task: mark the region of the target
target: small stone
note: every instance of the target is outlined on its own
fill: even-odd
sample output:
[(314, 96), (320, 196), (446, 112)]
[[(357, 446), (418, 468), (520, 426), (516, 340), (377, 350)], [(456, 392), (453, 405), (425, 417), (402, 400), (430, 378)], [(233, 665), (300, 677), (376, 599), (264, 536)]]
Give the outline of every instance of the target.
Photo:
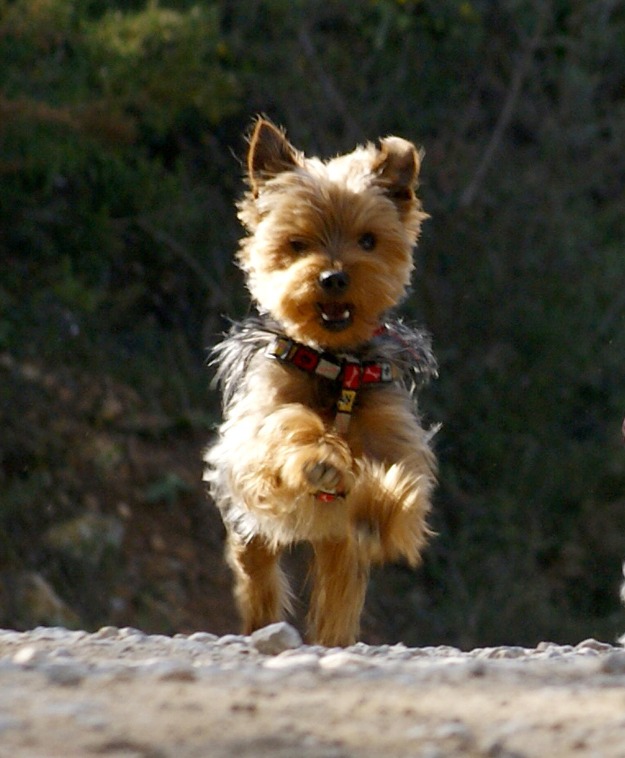
[(331, 653), (321, 658), (320, 665), (323, 669), (330, 670), (335, 670), (345, 668), (352, 670), (354, 667), (363, 667), (363, 659), (360, 657), (346, 651), (337, 652)]
[(526, 651), (524, 648), (516, 646), (504, 646), (490, 649), (489, 654), (485, 657), (492, 659), (514, 659), (522, 657), (526, 655)]
[(467, 671), (469, 675), (476, 678), (485, 676), (487, 672), (487, 667), (486, 663), (482, 660), (471, 660), (467, 666)]
[(105, 639), (114, 638), (118, 636), (120, 631), (117, 627), (113, 626), (103, 626), (92, 635), (93, 639)]
[(83, 716), (93, 712), (93, 703), (75, 702), (75, 699), (71, 701), (50, 701), (48, 700), (40, 705), (40, 713), (44, 714), (47, 716), (76, 719), (81, 716)]
[(81, 665), (73, 663), (53, 663), (45, 667), (44, 672), (48, 681), (53, 684), (64, 686), (76, 686), (86, 677), (86, 669)]
[(587, 647), (578, 649), (575, 654), (579, 657), (583, 656), (586, 657), (600, 657), (600, 651), (589, 647)]
[(420, 754), (424, 758), (445, 758), (445, 754), (442, 749), (432, 744), (424, 745)]
[(277, 670), (300, 671), (312, 671), (320, 667), (319, 659), (316, 655), (309, 653), (302, 653), (293, 655), (280, 655), (272, 657), (265, 661), (263, 665), (267, 668)]
[(610, 653), (603, 658), (599, 665), (599, 670), (604, 673), (611, 674), (625, 674), (625, 652), (619, 651)]
[(371, 647), (365, 643), (361, 642), (358, 642), (345, 649), (355, 654), (367, 655), (371, 655)]
[(132, 627), (125, 627), (118, 629), (118, 635), (123, 638), (144, 639), (147, 635), (140, 630)]
[(456, 741), (463, 749), (468, 749), (474, 740), (474, 735), (467, 725), (459, 721), (452, 721), (440, 725), (435, 731), (435, 736), (440, 739), (447, 739)]
[(152, 645), (165, 646), (171, 645), (173, 641), (171, 637), (166, 635), (160, 634), (154, 634), (146, 636), (145, 641)]
[(134, 678), (140, 671), (140, 667), (136, 665), (114, 663), (112, 664), (99, 665), (97, 669), (97, 674), (99, 678), (111, 681), (128, 681)]
[(457, 648), (452, 646), (446, 645), (441, 645), (434, 648), (435, 655), (444, 657), (449, 656), (457, 656), (462, 652)]
[(11, 716), (0, 714), (0, 732), (11, 730), (24, 729), (24, 722)]
[(521, 753), (507, 748), (502, 740), (496, 740), (486, 749), (485, 755), (489, 758), (525, 758), (525, 753)]
[(35, 646), (33, 645), (26, 645), (18, 650), (14, 655), (12, 659), (13, 663), (21, 666), (30, 667), (36, 665), (47, 658), (46, 654)]
[(103, 731), (109, 727), (110, 723), (107, 719), (100, 715), (94, 714), (88, 715), (80, 715), (75, 719), (81, 726), (93, 731), (97, 731), (99, 732)]
[(428, 728), (424, 725), (419, 724), (411, 727), (406, 730), (404, 734), (407, 739), (420, 740), (424, 738), (430, 733)]
[(161, 681), (193, 681), (197, 678), (197, 674), (192, 666), (184, 662), (178, 661), (166, 660), (152, 663), (143, 670)]
[(299, 632), (289, 624), (285, 622), (279, 622), (257, 630), (251, 636), (251, 645), (262, 654), (269, 655), (276, 655), (286, 650), (300, 647), (303, 643)]
[(230, 645), (237, 644), (241, 645), (246, 643), (247, 639), (244, 635), (226, 634), (216, 640), (215, 644), (219, 646), (226, 646)]
[(423, 658), (427, 658), (431, 657), (431, 655), (426, 648), (412, 648), (410, 652), (411, 652), (411, 659)]
[(196, 641), (193, 641), (187, 638), (176, 638), (169, 640), (169, 645), (174, 653), (182, 653), (194, 656), (198, 655), (206, 651), (205, 646)]
[(33, 629), (29, 634), (30, 638), (36, 640), (61, 641), (59, 640), (67, 639), (70, 634), (69, 630), (64, 627), (50, 627), (40, 626)]
[(592, 638), (589, 638), (579, 643), (576, 647), (577, 650), (583, 650), (587, 649), (594, 650), (598, 652), (608, 651), (613, 649), (612, 645), (598, 641)]
[(61, 659), (74, 658), (74, 652), (70, 648), (63, 646), (54, 649), (50, 654), (50, 658), (57, 659)]
[(549, 641), (542, 641), (537, 644), (535, 650), (537, 652), (544, 652), (558, 646), (554, 643)]
[(548, 648), (537, 656), (543, 659), (550, 659), (561, 658), (562, 654), (561, 650), (557, 645), (552, 647)]
[(188, 637), (189, 641), (198, 643), (205, 644), (213, 643), (219, 639), (217, 635), (205, 632), (195, 632)]
[(23, 633), (12, 630), (8, 630), (0, 629), (0, 642), (8, 642), (12, 643), (15, 642), (19, 642), (23, 635)]
[(413, 658), (412, 652), (408, 649), (404, 647), (405, 648), (392, 648), (387, 654), (387, 659), (395, 662), (400, 661), (409, 660)]

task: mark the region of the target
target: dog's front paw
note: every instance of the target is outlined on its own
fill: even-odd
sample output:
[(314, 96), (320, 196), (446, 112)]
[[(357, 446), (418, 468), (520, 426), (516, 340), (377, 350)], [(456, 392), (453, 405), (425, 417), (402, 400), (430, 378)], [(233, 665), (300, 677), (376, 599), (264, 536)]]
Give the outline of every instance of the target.
[(329, 461), (325, 460), (309, 462), (304, 470), (305, 477), (315, 492), (325, 492), (335, 494), (345, 494), (345, 476), (343, 472)]
[(351, 488), (353, 477), (351, 470), (351, 458), (348, 453), (341, 448), (334, 449), (331, 445), (323, 445), (317, 452), (315, 456), (310, 458), (304, 465), (303, 472), (310, 491), (315, 494), (322, 494), (340, 496), (345, 496)]
[(292, 457), (286, 467), (291, 472), (289, 477), (296, 489), (313, 494), (324, 493), (330, 495), (343, 496), (347, 494), (351, 488), (354, 477), (352, 471), (353, 461), (348, 447), (341, 439), (325, 438), (318, 442), (301, 448), (296, 456)]

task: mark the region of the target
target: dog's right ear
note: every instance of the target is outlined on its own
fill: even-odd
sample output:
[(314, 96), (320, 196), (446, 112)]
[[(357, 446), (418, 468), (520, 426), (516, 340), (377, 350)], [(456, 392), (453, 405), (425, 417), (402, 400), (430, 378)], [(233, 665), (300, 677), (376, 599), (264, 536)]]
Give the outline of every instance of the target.
[(262, 184), (282, 172), (292, 170), (301, 165), (302, 156), (287, 140), (284, 132), (266, 119), (259, 118), (256, 122), (250, 138), (247, 160), (248, 178), (254, 195), (256, 196)]

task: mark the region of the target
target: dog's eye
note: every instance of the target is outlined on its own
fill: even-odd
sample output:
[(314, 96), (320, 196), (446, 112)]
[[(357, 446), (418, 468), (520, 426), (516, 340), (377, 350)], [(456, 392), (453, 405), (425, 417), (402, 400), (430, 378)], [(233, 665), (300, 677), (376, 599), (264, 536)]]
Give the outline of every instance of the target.
[(368, 232), (363, 234), (362, 234), (358, 240), (358, 243), (361, 248), (366, 251), (370, 251), (374, 249), (376, 245), (376, 236), (372, 233)]
[(308, 243), (304, 240), (295, 238), (289, 240), (289, 244), (292, 251), (296, 253), (303, 253), (308, 247)]

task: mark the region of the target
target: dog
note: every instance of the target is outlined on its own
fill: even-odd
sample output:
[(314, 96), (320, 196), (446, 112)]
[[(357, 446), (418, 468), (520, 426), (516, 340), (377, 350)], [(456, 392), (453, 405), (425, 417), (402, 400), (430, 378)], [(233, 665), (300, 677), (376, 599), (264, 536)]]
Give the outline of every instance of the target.
[(205, 479), (227, 530), (226, 556), (235, 578), (235, 596), (246, 635), (293, 612), (288, 583), (279, 563), (282, 549), (305, 540), (312, 544), (312, 585), (307, 623), (309, 641), (327, 646), (348, 646), (357, 640), (371, 564), (402, 559), (415, 566), (431, 533), (426, 521), (437, 473), (430, 432), (421, 426), (415, 403), (416, 391), (437, 373), (428, 335), (388, 315), (406, 295), (414, 265), (413, 250), (426, 215), (415, 194), (422, 156), (412, 143), (393, 135), (327, 161), (304, 155), (289, 142), (284, 131), (263, 117), (257, 119), (250, 133), (247, 160), (248, 190), (238, 205), (239, 217), (246, 231), (236, 255), (258, 314), (234, 326), (213, 352), (217, 381), (222, 390), (224, 419), (206, 456)]

